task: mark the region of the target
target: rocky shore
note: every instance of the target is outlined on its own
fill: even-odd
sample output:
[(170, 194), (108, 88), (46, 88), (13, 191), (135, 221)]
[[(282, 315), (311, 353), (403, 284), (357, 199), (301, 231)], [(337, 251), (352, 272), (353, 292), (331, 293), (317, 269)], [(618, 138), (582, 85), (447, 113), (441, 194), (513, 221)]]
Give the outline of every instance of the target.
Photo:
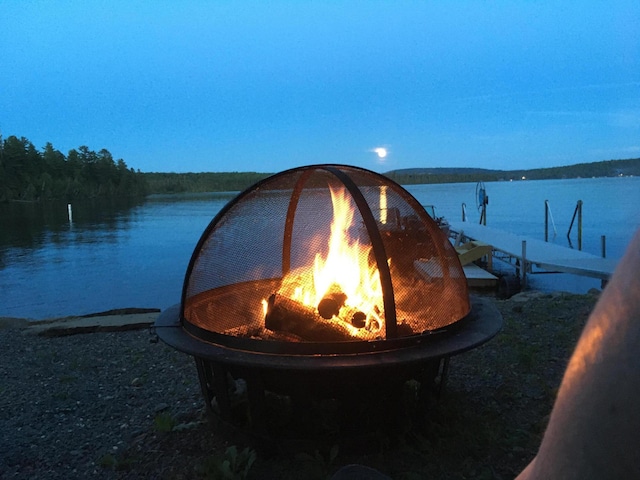
[(545, 294), (527, 291), (508, 300), (494, 300), (506, 321), (502, 332), (486, 345), (452, 359), (445, 395), (426, 412), (420, 412), (419, 424), (406, 426), (396, 437), (380, 437), (375, 445), (364, 452), (346, 449), (339, 445), (305, 451), (269, 452), (217, 428), (206, 416), (193, 359), (165, 345), (147, 328), (125, 331), (113, 331), (45, 336), (19, 321), (2, 321), (0, 331), (0, 479), (152, 478), (165, 479), (211, 478), (300, 479), (326, 478), (342, 466), (353, 462), (372, 466), (395, 479), (442, 478), (513, 478), (534, 456), (567, 361), (598, 295)]

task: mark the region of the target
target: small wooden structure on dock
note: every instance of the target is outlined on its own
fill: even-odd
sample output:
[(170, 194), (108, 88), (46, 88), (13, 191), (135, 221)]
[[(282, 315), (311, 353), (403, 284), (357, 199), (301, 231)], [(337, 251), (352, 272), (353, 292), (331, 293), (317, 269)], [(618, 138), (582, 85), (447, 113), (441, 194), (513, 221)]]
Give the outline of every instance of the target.
[(566, 273), (600, 279), (604, 281), (608, 280), (615, 268), (617, 262), (581, 251), (526, 237), (483, 225), (466, 222), (450, 222), (451, 235), (461, 239), (466, 239), (483, 243), (491, 247), (492, 255), (515, 265), (521, 278), (522, 287), (526, 287), (526, 274), (534, 272), (533, 267), (549, 272)]
[(476, 241), (469, 241), (459, 245), (454, 245), (466, 277), (468, 286), (472, 288), (491, 288), (497, 286), (499, 279), (495, 275), (473, 263), (484, 258), (488, 260), (487, 265), (488, 269), (492, 270), (492, 246), (482, 242)]

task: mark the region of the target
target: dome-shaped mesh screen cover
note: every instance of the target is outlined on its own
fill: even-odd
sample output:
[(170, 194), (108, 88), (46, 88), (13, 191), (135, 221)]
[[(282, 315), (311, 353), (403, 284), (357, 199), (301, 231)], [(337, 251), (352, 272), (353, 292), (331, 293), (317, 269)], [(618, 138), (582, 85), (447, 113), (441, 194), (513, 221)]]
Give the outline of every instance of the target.
[(339, 165), (317, 165), (282, 172), (254, 185), (230, 202), (213, 220), (203, 234), (194, 252), (186, 274), (181, 306), (183, 326), (192, 326), (208, 340), (224, 344), (226, 339), (247, 339), (251, 341), (308, 343), (365, 342), (377, 344), (390, 339), (412, 338), (437, 331), (463, 318), (470, 310), (466, 280), (455, 250), (439, 227), (412, 196), (400, 186), (383, 176), (367, 170)]

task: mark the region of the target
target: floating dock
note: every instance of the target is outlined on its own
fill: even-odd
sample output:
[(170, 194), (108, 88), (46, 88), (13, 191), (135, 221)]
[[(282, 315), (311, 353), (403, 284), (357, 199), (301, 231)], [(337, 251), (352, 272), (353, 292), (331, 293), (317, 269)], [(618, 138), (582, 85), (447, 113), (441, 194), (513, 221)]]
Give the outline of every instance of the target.
[(566, 273), (600, 279), (606, 281), (613, 274), (617, 261), (612, 260), (569, 248), (523, 236), (517, 235), (498, 229), (468, 222), (455, 222), (450, 222), (451, 236), (459, 240), (464, 239), (481, 242), (491, 246), (492, 255), (514, 264), (520, 273), (525, 286), (527, 273), (534, 273), (533, 267), (549, 272), (560, 273)]
[(479, 289), (493, 288), (497, 286), (499, 280), (496, 276), (476, 265), (472, 263), (462, 266), (467, 279), (467, 283), (470, 288), (481, 288)]

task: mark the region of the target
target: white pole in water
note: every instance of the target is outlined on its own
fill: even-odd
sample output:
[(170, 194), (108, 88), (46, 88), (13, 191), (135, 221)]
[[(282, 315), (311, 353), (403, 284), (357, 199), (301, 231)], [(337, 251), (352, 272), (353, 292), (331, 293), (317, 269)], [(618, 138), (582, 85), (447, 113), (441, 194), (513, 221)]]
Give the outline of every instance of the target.
[(72, 205), (70, 204), (68, 204), (68, 219), (70, 224), (74, 223), (73, 222), (72, 209)]
[(527, 283), (526, 270), (527, 272), (527, 262), (526, 258), (527, 244), (526, 240), (522, 240), (522, 251), (521, 274), (521, 286), (522, 290), (526, 289)]

